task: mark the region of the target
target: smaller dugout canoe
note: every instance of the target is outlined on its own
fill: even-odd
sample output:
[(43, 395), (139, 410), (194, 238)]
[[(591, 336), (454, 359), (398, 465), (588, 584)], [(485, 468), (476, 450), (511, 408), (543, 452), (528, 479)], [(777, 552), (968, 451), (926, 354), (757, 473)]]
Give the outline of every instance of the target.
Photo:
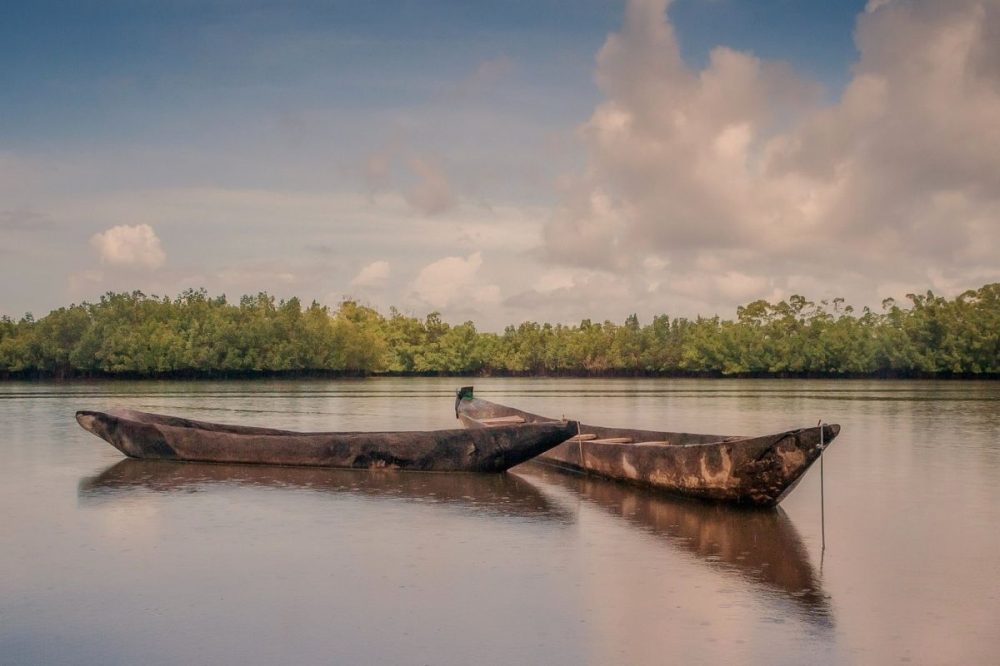
[(201, 462), (309, 466), (360, 469), (391, 469), (446, 472), (500, 472), (536, 456), (561, 443), (577, 431), (578, 425), (571, 421), (551, 421), (535, 424), (514, 424), (496, 429), (377, 432), (301, 432), (204, 422), (126, 409), (115, 409), (107, 412), (85, 410), (76, 412), (76, 419), (83, 428), (107, 441), (127, 456), (135, 458)]
[[(580, 424), (580, 430), (565, 442), (538, 456), (538, 462), (650, 488), (678, 496), (756, 507), (773, 507), (786, 497), (821, 453), (839, 433), (840, 425), (828, 424), (751, 437), (669, 432), (585, 425)], [(546, 423), (554, 420), (539, 415), (474, 397), (472, 387), (463, 387), (457, 391), (456, 415), (466, 427), (474, 429), (502, 428), (517, 424)]]

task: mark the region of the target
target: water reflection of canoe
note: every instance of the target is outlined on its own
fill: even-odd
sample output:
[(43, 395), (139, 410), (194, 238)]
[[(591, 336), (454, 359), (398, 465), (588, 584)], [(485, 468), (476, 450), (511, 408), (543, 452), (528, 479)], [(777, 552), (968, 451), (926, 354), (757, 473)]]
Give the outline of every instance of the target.
[(138, 491), (162, 493), (185, 493), (224, 487), (290, 489), (332, 494), (343, 493), (456, 505), (493, 515), (513, 516), (567, 522), (571, 520), (571, 514), (556, 505), (527, 480), (515, 474), (411, 474), (387, 472), (383, 474), (357, 474), (347, 470), (316, 467), (292, 467), (123, 459), (95, 476), (82, 479), (79, 485), (80, 499), (99, 501)]
[(335, 467), (362, 469), (387, 468), (428, 471), (499, 472), (535, 456), (564, 441), (578, 428), (572, 422), (552, 422), (541, 424), (513, 425), (479, 433), (461, 429), (432, 431), (392, 432), (309, 433), (210, 423), (125, 409), (108, 412), (80, 411), (75, 416), (82, 427), (105, 440), (130, 457), (187, 461)]
[[(794, 488), (809, 467), (840, 431), (840, 426), (831, 424), (754, 437), (665, 432), (583, 425), (575, 436), (540, 456), (539, 460), (557, 466), (648, 487), (686, 497), (762, 507), (774, 507)], [(552, 419), (473, 397), (472, 387), (463, 387), (456, 398), (456, 415), (466, 427), (478, 429), (508, 426), (513, 423), (544, 423)]]
[(828, 625), (832, 622), (830, 606), (799, 534), (783, 510), (779, 508), (772, 511), (748, 511), (723, 505), (688, 501), (651, 493), (591, 476), (561, 474), (550, 466), (533, 462), (519, 468), (524, 477), (563, 487), (585, 500), (668, 542), (673, 548), (690, 553), (709, 566), (738, 576), (749, 583), (778, 593), (806, 612), (812, 623)]

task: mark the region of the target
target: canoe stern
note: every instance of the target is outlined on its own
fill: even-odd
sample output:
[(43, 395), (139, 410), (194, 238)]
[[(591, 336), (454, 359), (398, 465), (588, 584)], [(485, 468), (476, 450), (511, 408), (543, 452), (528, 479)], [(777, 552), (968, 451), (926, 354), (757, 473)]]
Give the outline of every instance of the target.
[(114, 412), (105, 412), (82, 410), (76, 412), (76, 419), (79, 425), (89, 432), (103, 439), (127, 456), (136, 458), (159, 459), (178, 459), (177, 453), (166, 441), (163, 435), (155, 425), (128, 419)]
[(547, 423), (515, 425), (491, 429), (476, 428), (465, 431), (479, 439), (485, 439), (488, 444), (475, 452), (474, 471), (500, 472), (545, 453), (564, 442), (575, 434), (579, 427), (577, 421), (556, 421)]

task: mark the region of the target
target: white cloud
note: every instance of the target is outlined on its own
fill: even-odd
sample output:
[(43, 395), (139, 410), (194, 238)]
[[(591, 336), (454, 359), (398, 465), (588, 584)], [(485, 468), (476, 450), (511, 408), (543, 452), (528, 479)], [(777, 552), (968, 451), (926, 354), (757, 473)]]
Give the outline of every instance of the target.
[[(532, 250), (540, 244), (540, 224), (548, 209), (540, 205), (522, 206), (508, 204), (486, 207), (463, 203), (452, 216), (414, 216), (402, 196), (390, 190), (371, 197), (363, 192), (282, 190), (190, 187), (115, 191), (54, 197), (39, 212), (51, 232), (34, 234), (46, 247), (35, 248), (28, 237), (17, 239), (18, 249), (30, 247), (34, 255), (49, 257), (38, 250), (51, 251), (52, 261), (66, 267), (60, 282), (65, 289), (71, 273), (79, 274), (93, 267), (80, 255), (71, 230), (76, 225), (102, 219), (108, 226), (125, 224), (140, 217), (159, 233), (169, 229), (173, 239), (195, 238), (158, 270), (141, 276), (134, 270), (114, 270), (106, 263), (100, 282), (73, 277), (69, 294), (60, 292), (39, 307), (37, 296), (17, 301), (18, 290), (0, 296), (14, 310), (54, 308), (70, 298), (92, 300), (105, 291), (140, 289), (148, 293), (175, 294), (189, 287), (204, 287), (212, 293), (225, 293), (231, 298), (264, 290), (282, 299), (292, 296), (337, 304), (343, 297), (364, 298), (365, 302), (386, 312), (391, 304), (421, 316), (434, 307), (416, 297), (411, 283), (420, 270), (435, 259), (447, 256), (466, 258), (475, 251), (490, 259), (477, 276), (476, 285), (486, 285), (479, 294), (471, 288), (439, 310), (450, 320), (474, 319), (478, 325), (494, 330), (507, 324), (511, 315), (500, 308), (484, 307), (499, 300), (498, 288), (520, 290), (538, 265)], [(392, 268), (383, 286), (362, 287), (350, 284), (363, 268), (362, 257), (385, 260)], [(5, 255), (0, 263), (15, 271), (26, 271)], [(20, 263), (20, 254), (8, 257)]]
[[(816, 299), (842, 295), (857, 305), (877, 305), (883, 296), (931, 288), (951, 293), (1000, 278), (1000, 21), (995, 0), (872, 0), (856, 24), (859, 56), (841, 99), (829, 103), (819, 84), (798, 77), (789, 66), (722, 47), (715, 50), (704, 67), (683, 62), (663, 2), (630, 2), (624, 26), (603, 45), (594, 71), (604, 98), (575, 133), (565, 126), (592, 93), (580, 90), (555, 97), (515, 75), (507, 59), (470, 64), (466, 96), (454, 94), (463, 81), (439, 81), (422, 91), (424, 101), (351, 115), (320, 108), (294, 113), (295, 137), (283, 125), (275, 135), (249, 116), (237, 114), (193, 144), (120, 143), (85, 153), (0, 154), (0, 251), (7, 280), (0, 280), (0, 300), (9, 311), (40, 310), (65, 303), (68, 278), (84, 298), (111, 288), (173, 294), (191, 285), (234, 296), (261, 290), (308, 299), (359, 292), (383, 310), (394, 304), (421, 315), (433, 307), (452, 320), (466, 316), (495, 331), (521, 317), (539, 320), (620, 319), (627, 313), (724, 314), (748, 299), (801, 293)], [(110, 229), (93, 241), (105, 265), (80, 252), (79, 229), (133, 228), (138, 219), (170, 241), (170, 262), (157, 242), (145, 251), (117, 247)], [(391, 264), (390, 277), (362, 266), (376, 258)], [(553, 198), (555, 173), (572, 169)], [(517, 72), (534, 67), (519, 59)]]
[(898, 282), (925, 288), (932, 283), (955, 291), (1000, 278), (1000, 61), (1000, 4), (985, 1), (873, 0), (858, 20), (856, 38), (861, 57), (840, 101), (824, 106), (819, 85), (799, 78), (788, 66), (722, 47), (712, 50), (707, 66), (698, 72), (683, 61), (666, 11), (668, 0), (631, 0), (622, 30), (608, 38), (598, 56), (596, 78), (605, 98), (579, 132), (589, 154), (585, 169), (570, 181), (562, 201), (544, 229), (547, 255), (565, 264), (635, 275), (648, 272), (647, 256), (654, 255), (665, 262), (653, 290), (705, 301), (717, 311), (746, 299), (818, 285), (870, 303), (877, 283)]
[(152, 227), (147, 224), (141, 224), (133, 226), (121, 225), (112, 227), (91, 237), (90, 244), (98, 250), (102, 263), (120, 266), (156, 269), (164, 264), (166, 256)]
[(427, 265), (421, 269), (412, 286), (414, 295), (421, 301), (435, 308), (445, 308), (463, 299), (475, 304), (485, 304), (498, 303), (501, 298), (498, 285), (477, 283), (477, 276), (483, 263), (481, 252), (475, 252), (466, 257), (447, 257)]
[(366, 288), (377, 288), (383, 286), (389, 277), (390, 273), (390, 263), (384, 260), (379, 260), (369, 264), (362, 268), (359, 272), (350, 282), (351, 286)]

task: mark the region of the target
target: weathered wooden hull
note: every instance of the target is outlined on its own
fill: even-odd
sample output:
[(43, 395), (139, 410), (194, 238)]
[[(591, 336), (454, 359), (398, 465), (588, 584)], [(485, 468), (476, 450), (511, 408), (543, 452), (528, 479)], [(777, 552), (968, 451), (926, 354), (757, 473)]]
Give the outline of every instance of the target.
[[(746, 437), (653, 431), (581, 425), (579, 435), (538, 456), (540, 462), (651, 488), (679, 496), (759, 507), (774, 507), (792, 490), (821, 452), (839, 434), (839, 425), (830, 424), (755, 437)], [(476, 429), (489, 428), (489, 422), (519, 419), (525, 423), (543, 423), (551, 419), (513, 408), (461, 394), (456, 403), (456, 414), (466, 427)], [(630, 440), (626, 442), (599, 441), (610, 439)]]
[(75, 417), (82, 427), (109, 442), (128, 457), (203, 462), (311, 466), (363, 469), (383, 468), (426, 471), (500, 472), (535, 456), (566, 440), (579, 427), (573, 422), (550, 422), (476, 431), (458, 429), (434, 431), (392, 432), (308, 433), (209, 423), (124, 409), (109, 411), (78, 411)]

